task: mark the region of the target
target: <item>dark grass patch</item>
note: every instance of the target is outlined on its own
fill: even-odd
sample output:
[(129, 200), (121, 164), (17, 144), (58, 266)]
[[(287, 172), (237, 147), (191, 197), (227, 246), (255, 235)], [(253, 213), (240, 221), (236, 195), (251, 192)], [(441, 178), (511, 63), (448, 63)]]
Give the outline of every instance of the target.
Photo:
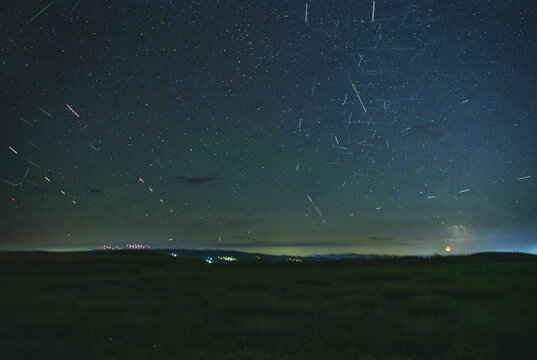
[(111, 254), (71, 254), (37, 255), (0, 254), (0, 340), (1, 358), (12, 359), (119, 359), (166, 359), (173, 358), (198, 359), (537, 359), (537, 343), (533, 340), (537, 330), (537, 263), (532, 256), (501, 255), (495, 254), (465, 257), (422, 259), (380, 259), (372, 261), (348, 261), (336, 263), (266, 264), (209, 264), (146, 252), (122, 252)]

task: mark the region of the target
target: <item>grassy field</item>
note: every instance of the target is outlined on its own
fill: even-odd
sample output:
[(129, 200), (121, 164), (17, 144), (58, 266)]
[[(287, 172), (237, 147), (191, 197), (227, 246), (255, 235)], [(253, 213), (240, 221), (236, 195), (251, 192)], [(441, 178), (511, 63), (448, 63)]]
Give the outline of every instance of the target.
[(330, 263), (271, 263), (211, 264), (169, 257), (151, 252), (116, 252), (112, 253), (0, 253), (0, 359), (348, 359), (537, 359), (537, 256), (518, 254), (486, 254), (463, 257), (361, 261)]

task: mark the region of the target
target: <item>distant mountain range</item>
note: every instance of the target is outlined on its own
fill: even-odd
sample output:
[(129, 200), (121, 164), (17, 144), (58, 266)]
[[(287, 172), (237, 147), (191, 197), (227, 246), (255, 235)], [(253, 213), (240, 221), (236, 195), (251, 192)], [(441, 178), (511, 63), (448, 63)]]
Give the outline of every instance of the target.
[(216, 249), (202, 250), (180, 249), (162, 249), (156, 251), (175, 257), (200, 260), (210, 263), (215, 263), (239, 261), (244, 262), (258, 261), (273, 262), (322, 262), (329, 261), (352, 260), (360, 259), (363, 260), (370, 260), (382, 258), (400, 258), (397, 256), (383, 256), (367, 254), (355, 254), (351, 253), (343, 254), (333, 254), (305, 256), (272, 255), (249, 253), (232, 250), (220, 250)]

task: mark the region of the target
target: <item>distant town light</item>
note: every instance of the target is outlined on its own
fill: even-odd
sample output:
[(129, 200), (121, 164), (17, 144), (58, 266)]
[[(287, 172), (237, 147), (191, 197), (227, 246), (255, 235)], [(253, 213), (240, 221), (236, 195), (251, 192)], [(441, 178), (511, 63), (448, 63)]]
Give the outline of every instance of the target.
[(217, 258), (224, 261), (237, 261), (237, 258), (229, 256), (218, 256)]

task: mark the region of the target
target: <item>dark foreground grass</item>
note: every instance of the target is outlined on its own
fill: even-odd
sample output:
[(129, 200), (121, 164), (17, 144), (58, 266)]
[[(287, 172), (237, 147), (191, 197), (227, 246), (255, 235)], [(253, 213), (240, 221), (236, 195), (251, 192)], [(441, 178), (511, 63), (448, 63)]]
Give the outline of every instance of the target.
[(489, 254), (465, 257), (341, 262), (324, 264), (208, 264), (173, 258), (150, 252), (125, 252), (109, 254), (42, 254), (0, 253), (0, 359), (510, 359), (537, 359), (537, 257), (523, 254)]

